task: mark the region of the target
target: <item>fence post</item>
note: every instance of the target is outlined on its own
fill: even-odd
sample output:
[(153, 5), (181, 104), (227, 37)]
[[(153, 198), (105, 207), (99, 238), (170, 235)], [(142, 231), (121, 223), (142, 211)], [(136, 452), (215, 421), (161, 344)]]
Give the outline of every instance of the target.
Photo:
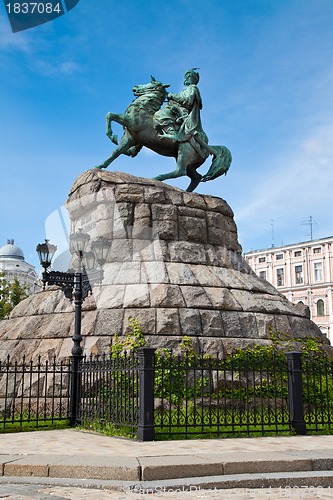
[(287, 357), (288, 379), (288, 400), (290, 419), (291, 424), (297, 435), (304, 435), (306, 432), (306, 426), (304, 418), (304, 412), (302, 388), (302, 377), (301, 354), (302, 353), (295, 351), (285, 353)]
[(137, 432), (137, 436), (140, 441), (153, 441), (155, 437), (154, 422), (154, 371), (153, 360), (155, 349), (153, 348), (138, 348), (139, 366), (139, 420)]

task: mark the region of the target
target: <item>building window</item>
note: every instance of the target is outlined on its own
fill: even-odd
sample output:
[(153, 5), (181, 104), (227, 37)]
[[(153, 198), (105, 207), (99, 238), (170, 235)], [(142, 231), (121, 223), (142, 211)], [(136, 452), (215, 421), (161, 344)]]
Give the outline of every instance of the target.
[(319, 299), (316, 304), (317, 314), (317, 316), (325, 316), (325, 306), (324, 301), (323, 299)]
[(297, 251), (294, 251), (294, 257), (300, 257), (302, 254), (301, 250)]
[(315, 263), (314, 264), (314, 281), (317, 282), (323, 281), (322, 263), (323, 262), (317, 262)]
[(259, 277), (266, 280), (266, 271), (260, 271), (259, 273)]
[(316, 254), (321, 253), (321, 247), (317, 247), (313, 249), (313, 253)]
[(259, 257), (259, 263), (263, 263), (266, 262), (266, 257)]
[(277, 286), (284, 286), (284, 270), (283, 268), (279, 268), (276, 270), (277, 282)]
[(295, 268), (295, 283), (298, 284), (302, 284), (303, 282), (303, 266), (301, 265), (296, 265)]
[(276, 256), (276, 260), (282, 260), (283, 258), (283, 254), (277, 254)]

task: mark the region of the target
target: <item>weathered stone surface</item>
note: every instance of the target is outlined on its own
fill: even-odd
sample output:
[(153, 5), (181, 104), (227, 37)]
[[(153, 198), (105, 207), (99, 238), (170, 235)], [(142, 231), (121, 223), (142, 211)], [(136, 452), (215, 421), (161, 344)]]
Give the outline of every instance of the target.
[(205, 197), (204, 196), (197, 193), (190, 193), (184, 192), (183, 195), (183, 202), (184, 206), (201, 209), (206, 209)]
[(152, 187), (146, 186), (144, 192), (144, 199), (145, 203), (150, 204), (156, 203), (160, 204), (162, 203), (166, 203), (166, 196), (164, 188)]
[(166, 219), (165, 221), (157, 219), (153, 221), (153, 229), (154, 233), (153, 233), (156, 238), (159, 238), (165, 240), (173, 240), (177, 238), (178, 229), (176, 220)]
[(124, 320), (124, 309), (106, 309), (98, 311), (95, 328), (95, 335), (99, 337), (105, 336), (112, 337), (116, 333), (121, 333), (122, 331)]
[(169, 278), (171, 283), (175, 284), (194, 285), (199, 285), (199, 281), (195, 277), (191, 269), (188, 265), (181, 263), (167, 263), (166, 265)]
[(156, 252), (157, 248), (155, 249), (154, 241), (151, 240), (151, 233), (147, 230), (151, 228), (144, 227), (143, 229), (146, 231), (142, 232), (134, 231), (135, 228), (133, 228), (133, 234), (132, 232), (134, 238), (132, 242), (132, 260), (136, 260), (145, 263), (150, 262), (157, 263), (155, 262), (162, 259), (157, 257)]
[(152, 216), (153, 220), (160, 220), (164, 222), (167, 220), (177, 221), (177, 207), (173, 205), (160, 204), (153, 204), (152, 207)]
[(112, 285), (110, 286), (103, 286), (100, 290), (94, 291), (94, 293), (97, 309), (105, 309), (122, 308), (124, 304), (124, 300), (125, 290), (126, 285)]
[[(258, 313), (257, 315), (256, 313), (256, 319), (258, 335), (259, 338), (268, 339), (270, 338), (270, 333), (277, 330), (276, 328), (275, 317), (274, 315), (262, 314)], [(288, 330), (290, 330), (289, 323), (288, 325)], [(280, 317), (283, 318), (283, 316)]]
[(131, 307), (150, 307), (150, 298), (149, 293), (148, 284), (137, 284), (135, 285), (127, 285), (126, 287), (123, 306), (125, 309)]
[[(83, 304), (82, 325), (83, 345), (87, 354), (108, 351), (114, 334), (125, 335), (131, 332), (128, 319), (137, 318), (149, 345), (177, 349), (184, 335), (190, 336), (195, 350), (206, 349), (211, 353), (223, 353), (256, 345), (271, 345), (271, 335), (281, 338), (281, 345), (289, 339), (289, 345), (300, 346), (300, 339), (310, 337), (328, 343), (316, 325), (310, 321), (308, 308), (293, 305), (270, 284), (256, 276), (242, 257), (232, 210), (225, 201), (217, 197), (184, 192), (158, 181), (136, 177), (129, 174), (92, 169), (79, 176), (72, 187), (67, 203), (73, 232), (81, 229), (88, 233), (92, 240), (101, 236), (112, 238), (110, 251), (104, 267), (103, 285), (93, 287), (93, 294)], [(28, 360), (40, 353), (44, 359), (69, 357), (73, 343), (71, 339), (74, 331), (74, 307), (55, 286), (50, 288), (23, 301), (14, 309), (9, 320), (0, 322), (0, 360), (9, 354), (18, 360), (24, 354)]]
[(198, 309), (186, 308), (179, 308), (179, 317), (181, 329), (181, 336), (189, 336), (193, 339), (193, 336), (200, 336), (202, 333), (202, 326), (200, 313)]
[(116, 187), (115, 194), (117, 201), (122, 202), (120, 201), (135, 203), (139, 203), (144, 201), (144, 195), (143, 186), (130, 184), (126, 183)]
[(154, 283), (158, 284), (163, 283), (169, 283), (169, 277), (167, 273), (166, 267), (164, 262), (159, 262), (153, 261), (155, 262), (142, 262), (142, 280), (146, 283)]
[(258, 332), (255, 313), (251, 313), (243, 312), (244, 313), (239, 313), (239, 317), (243, 335), (246, 338), (257, 338), (259, 337)]
[(86, 336), (84, 340), (84, 348), (86, 352), (95, 355), (102, 353), (109, 353), (111, 340), (111, 336), (106, 337), (92, 336)]
[(222, 311), (221, 313), (225, 336), (233, 338), (234, 337), (245, 338), (248, 336), (244, 334), (242, 327), (239, 314), (238, 312), (228, 311)]
[(241, 311), (242, 309), (241, 305), (237, 301), (229, 289), (215, 286), (213, 287), (208, 287), (204, 287), (206, 295), (207, 295), (214, 309), (220, 310)]
[(210, 210), (215, 211), (222, 214), (233, 218), (234, 214), (232, 210), (228, 204), (223, 200), (219, 198), (213, 196), (209, 196), (205, 195), (204, 198), (206, 205), (209, 211)]
[(201, 310), (200, 312), (202, 327), (202, 331), (204, 335), (211, 337), (224, 337), (225, 335), (223, 325), (221, 312), (217, 310)]
[(185, 301), (181, 292), (179, 285), (175, 285), (160, 283), (157, 283), (150, 285), (150, 299), (152, 307), (170, 307), (174, 308), (185, 307)]
[(158, 308), (156, 311), (157, 316), (156, 319), (156, 335), (180, 335), (181, 332), (179, 320), (179, 313), (178, 308)]
[(268, 313), (275, 313), (302, 315), (300, 310), (296, 308), (286, 299), (284, 301), (280, 296), (253, 292), (244, 290), (232, 290), (231, 293), (235, 300), (241, 307), (243, 311), (248, 311)]
[(214, 268), (210, 266), (200, 265), (191, 265), (190, 268), (192, 270), (193, 274), (196, 278), (198, 283), (199, 283), (203, 286), (218, 287), (222, 287), (223, 283), (219, 275), (216, 273)]
[(126, 309), (124, 313), (124, 320), (122, 324), (122, 330), (117, 330), (116, 334), (117, 333), (122, 333), (123, 335), (129, 333), (133, 333), (129, 325), (129, 319), (133, 318), (137, 319), (140, 325), (141, 330), (144, 335), (150, 335), (156, 333), (156, 308), (148, 308), (132, 308), (130, 309)]
[(174, 242), (169, 242), (169, 253), (171, 262), (178, 262), (198, 264), (206, 264), (207, 257), (204, 246), (195, 242), (183, 241), (178, 241)]
[(120, 264), (118, 272), (115, 277), (114, 284), (139, 284), (141, 281), (141, 267), (140, 262), (127, 262)]
[[(189, 217), (193, 219), (206, 219), (206, 210), (204, 209), (192, 208), (188, 206), (179, 206), (178, 209), (178, 216), (183, 217)], [(205, 206), (203, 203), (203, 207), (205, 208)]]
[(187, 241), (193, 241), (199, 243), (205, 243), (207, 240), (207, 227), (205, 219), (198, 218), (194, 217), (184, 216), (179, 216), (179, 236), (182, 240)]
[(189, 308), (211, 308), (212, 305), (203, 287), (199, 286), (182, 286), (181, 288), (183, 296), (185, 300), (186, 306)]

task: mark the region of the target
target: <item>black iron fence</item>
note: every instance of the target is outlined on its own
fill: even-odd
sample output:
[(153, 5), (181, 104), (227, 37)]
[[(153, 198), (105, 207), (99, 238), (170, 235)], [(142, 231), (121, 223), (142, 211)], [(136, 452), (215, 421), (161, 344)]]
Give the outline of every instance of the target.
[(157, 436), (166, 437), (171, 434), (181, 437), (202, 436), (246, 435), (276, 433), (289, 430), (288, 383), (288, 375), (286, 362), (282, 357), (260, 358), (252, 358), (246, 355), (239, 357), (232, 355), (225, 359), (217, 357), (185, 355), (176, 357), (171, 354), (165, 354), (156, 358), (155, 371), (155, 398), (154, 423)]
[(71, 363), (67, 361), (57, 362), (55, 358), (50, 362), (42, 363), (39, 356), (36, 362), (26, 362), (25, 357), (19, 362), (11, 362), (9, 355), (4, 362), (0, 362), (0, 431), (25, 429), (30, 426), (37, 427), (53, 426), (57, 423), (65, 422), (69, 419), (70, 396)]
[(303, 356), (296, 352), (284, 354), (272, 352), (269, 356), (246, 354), (231, 355), (224, 359), (203, 354), (198, 356), (188, 352), (178, 356), (167, 350), (160, 353), (148, 348), (141, 348), (136, 352), (115, 357), (106, 355), (84, 358), (78, 363), (72, 360), (60, 363), (52, 362), (11, 363), (9, 358), (0, 365), (0, 429), (23, 428), (27, 421), (38, 427), (68, 420), (69, 424), (90, 427), (96, 424), (101, 427), (110, 425), (142, 440), (200, 437), (217, 437), (241, 435), (262, 435), (286, 433), (292, 430), (299, 435), (307, 431), (328, 432), (333, 428), (333, 362), (326, 356)]
[(100, 356), (84, 358), (80, 364), (79, 368), (79, 372), (81, 380), (81, 402), (78, 409), (78, 419), (83, 425), (87, 425), (97, 422), (102, 426), (111, 423), (118, 427), (123, 427), (133, 434), (135, 433), (138, 425), (139, 391), (139, 365), (138, 358), (133, 352), (120, 357), (113, 357), (104, 355)]

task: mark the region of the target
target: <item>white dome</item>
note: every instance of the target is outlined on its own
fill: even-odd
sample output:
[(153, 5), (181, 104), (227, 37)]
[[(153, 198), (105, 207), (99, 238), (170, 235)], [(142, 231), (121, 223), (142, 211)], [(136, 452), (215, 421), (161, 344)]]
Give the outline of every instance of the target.
[(14, 244), (13, 239), (12, 242), (8, 241), (8, 243), (1, 248), (0, 249), (0, 259), (5, 258), (9, 258), (13, 259), (24, 260), (24, 255), (22, 249), (18, 247), (18, 246)]

